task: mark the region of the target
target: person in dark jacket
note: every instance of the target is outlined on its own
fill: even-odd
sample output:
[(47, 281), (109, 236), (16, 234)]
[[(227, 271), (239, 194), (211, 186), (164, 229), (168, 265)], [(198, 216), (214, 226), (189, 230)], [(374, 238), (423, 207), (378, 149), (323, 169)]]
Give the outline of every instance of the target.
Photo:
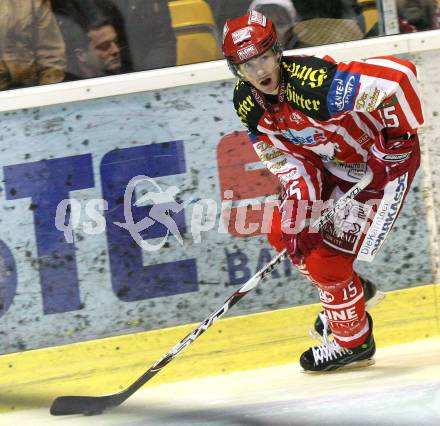
[(66, 44), (67, 65), (66, 80), (73, 80), (99, 77), (124, 73), (132, 71), (129, 52), (127, 46), (123, 18), (117, 7), (107, 0), (52, 0), (54, 12)]

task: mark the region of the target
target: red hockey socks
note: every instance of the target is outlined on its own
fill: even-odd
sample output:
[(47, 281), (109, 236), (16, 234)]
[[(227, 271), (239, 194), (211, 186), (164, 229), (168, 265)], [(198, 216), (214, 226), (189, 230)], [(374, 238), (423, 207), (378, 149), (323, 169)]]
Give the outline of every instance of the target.
[(329, 248), (322, 244), (319, 248), (313, 251), (306, 259), (305, 264), (309, 277), (319, 289), (320, 299), (335, 340), (340, 346), (349, 348), (358, 346), (364, 342), (369, 332), (369, 327), (365, 311), (365, 298), (359, 277), (353, 270), (353, 256), (343, 254)]

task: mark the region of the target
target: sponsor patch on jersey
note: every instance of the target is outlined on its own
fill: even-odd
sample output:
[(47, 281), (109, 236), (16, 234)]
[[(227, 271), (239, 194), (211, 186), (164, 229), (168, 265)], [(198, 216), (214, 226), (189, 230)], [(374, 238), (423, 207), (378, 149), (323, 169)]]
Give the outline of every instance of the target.
[(232, 39), (234, 44), (237, 45), (243, 42), (251, 39), (250, 29), (249, 27), (245, 27), (235, 31), (232, 34)]
[(256, 147), (258, 151), (263, 152), (270, 148), (272, 148), (272, 145), (268, 144), (268, 143), (263, 141), (259, 141), (257, 145), (256, 143)]
[(386, 98), (386, 94), (376, 87), (367, 92), (360, 92), (357, 97), (356, 104), (356, 109), (365, 111), (370, 112), (378, 108), (384, 98)]
[(278, 175), (278, 177), (283, 184), (286, 185), (293, 180), (298, 178), (300, 175), (297, 168), (295, 167), (293, 167), (289, 172), (282, 174)]
[(383, 156), (382, 158), (384, 161), (399, 162), (406, 160), (410, 155), (410, 153), (402, 153), (400, 154), (388, 154)]
[(405, 173), (389, 183), (385, 187), (384, 195), (378, 207), (372, 223), (367, 232), (356, 259), (363, 261), (371, 262), (387, 237), (392, 228), (395, 221), (399, 213), (408, 185), (408, 172)]
[(333, 80), (327, 96), (327, 100), (329, 112), (333, 115), (353, 109), (355, 100), (359, 85), (360, 78), (359, 74), (337, 71)]
[(255, 45), (251, 45), (237, 51), (237, 53), (240, 59), (240, 61), (245, 61), (253, 57), (258, 55), (258, 50), (256, 46)]
[(289, 74), (291, 79), (295, 79), (299, 81), (301, 86), (307, 86), (313, 89), (319, 88), (324, 85), (330, 74), (328, 67), (312, 66), (319, 64), (312, 63), (306, 65), (301, 63), (292, 62), (290, 63), (283, 61), (282, 66)]
[(362, 146), (371, 140), (369, 136), (368, 135), (364, 133), (362, 136), (357, 139), (356, 140), (357, 143)]
[(283, 136), (291, 142), (297, 145), (314, 145), (325, 142), (326, 140), (325, 132), (320, 129), (310, 127), (300, 130), (293, 130), (288, 129), (282, 131)]
[(356, 253), (359, 243), (368, 223), (368, 218), (371, 213), (372, 207), (361, 203), (355, 200), (351, 200), (342, 210), (338, 211), (333, 220), (328, 222), (321, 228), (321, 232), (327, 245), (329, 245), (341, 251), (352, 254)]
[(264, 27), (266, 26), (266, 24), (267, 20), (265, 16), (259, 12), (256, 11), (251, 9), (248, 21), (248, 24), (256, 23)]
[(237, 108), (236, 109), (237, 114), (242, 122), (246, 125), (247, 121), (248, 115), (256, 105), (251, 96), (252, 95), (249, 95), (239, 103)]
[(308, 115), (308, 113), (314, 111), (319, 113), (322, 108), (321, 101), (317, 98), (310, 98), (306, 96), (302, 93), (297, 90), (294, 85), (289, 82), (286, 86), (286, 100), (290, 103), (294, 103), (296, 108)]

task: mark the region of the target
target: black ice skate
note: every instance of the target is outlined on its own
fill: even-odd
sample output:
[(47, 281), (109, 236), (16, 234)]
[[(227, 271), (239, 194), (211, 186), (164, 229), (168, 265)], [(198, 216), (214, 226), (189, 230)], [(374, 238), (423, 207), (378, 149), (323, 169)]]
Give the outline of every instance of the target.
[[(385, 298), (385, 293), (377, 290), (376, 285), (369, 280), (365, 278), (359, 276), (363, 289), (365, 297), (367, 310), (372, 308), (381, 302)], [(315, 321), (314, 325), (314, 329), (310, 330), (311, 336), (316, 339), (321, 341), (324, 334), (324, 329), (329, 334), (331, 334), (331, 331), (328, 327), (324, 312), (325, 311), (321, 311), (318, 315)]]
[(300, 360), (300, 364), (305, 372), (309, 373), (330, 371), (338, 369), (355, 368), (363, 367), (374, 364), (373, 356), (376, 350), (375, 343), (372, 332), (373, 323), (370, 315), (366, 313), (369, 323), (370, 329), (369, 334), (365, 342), (359, 346), (354, 348), (344, 348), (340, 346), (333, 340), (328, 340), (325, 335), (324, 343), (319, 346), (315, 346), (310, 348), (301, 355)]

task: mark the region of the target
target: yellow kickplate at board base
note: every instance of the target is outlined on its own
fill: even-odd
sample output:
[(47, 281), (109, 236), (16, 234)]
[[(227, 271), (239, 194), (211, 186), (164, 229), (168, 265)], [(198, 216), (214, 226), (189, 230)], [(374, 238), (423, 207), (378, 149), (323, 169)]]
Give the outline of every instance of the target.
[[(35, 407), (48, 407), (54, 397), (62, 395), (101, 395), (120, 391), (129, 385), (199, 324), (192, 324), (176, 327), (61, 346), (0, 356), (0, 412)], [(267, 367), (297, 361), (301, 353), (315, 342), (307, 334), (320, 308), (317, 304), (285, 309), (220, 320), (185, 350), (145, 386), (152, 386), (170, 382), (257, 368)], [(374, 322), (374, 332), (378, 348), (391, 345), (440, 335), (440, 294), (439, 285), (427, 285), (414, 288), (389, 292), (383, 302), (372, 310)]]

